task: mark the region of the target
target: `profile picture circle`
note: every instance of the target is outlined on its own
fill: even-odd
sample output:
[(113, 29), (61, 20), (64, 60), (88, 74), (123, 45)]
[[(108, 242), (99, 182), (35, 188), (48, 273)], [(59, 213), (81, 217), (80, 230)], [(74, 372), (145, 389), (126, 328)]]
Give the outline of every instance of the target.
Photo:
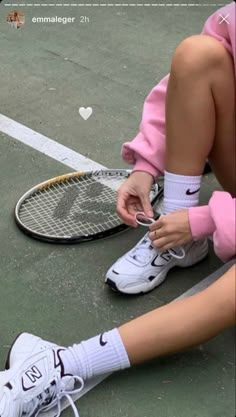
[(8, 24), (12, 27), (16, 29), (18, 29), (24, 25), (25, 21), (25, 16), (23, 12), (15, 10), (9, 12), (6, 19)]

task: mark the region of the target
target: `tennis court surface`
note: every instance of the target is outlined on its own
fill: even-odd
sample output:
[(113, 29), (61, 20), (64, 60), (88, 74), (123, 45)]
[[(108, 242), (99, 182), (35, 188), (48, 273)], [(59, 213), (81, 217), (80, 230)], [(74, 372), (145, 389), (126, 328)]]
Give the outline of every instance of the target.
[[(116, 326), (180, 296), (222, 266), (211, 248), (208, 258), (199, 264), (186, 270), (173, 270), (164, 284), (153, 292), (141, 297), (124, 297), (110, 291), (104, 284), (104, 275), (114, 261), (137, 242), (144, 232), (141, 227), (104, 240), (78, 245), (62, 246), (36, 241), (24, 235), (15, 225), (13, 213), (16, 202), (27, 189), (48, 178), (74, 170), (75, 164), (80, 162), (90, 168), (93, 161), (109, 168), (126, 167), (120, 156), (120, 149), (123, 142), (134, 137), (138, 129), (144, 99), (152, 87), (168, 72), (174, 49), (181, 40), (194, 33), (199, 33), (207, 17), (217, 9), (210, 1), (206, 7), (111, 7), (71, 6), (28, 6), (10, 7), (3, 1), (0, 5), (0, 39), (1, 61), (0, 70), (1, 114), (9, 119), (0, 118), (0, 162), (1, 184), (0, 248), (1, 252), (0, 331), (0, 366), (3, 367), (8, 348), (15, 336), (22, 331), (30, 332), (63, 345), (74, 343)], [(203, 346), (190, 351), (155, 361), (110, 377), (102, 382), (81, 398), (77, 404), (82, 417), (235, 417), (235, 335), (233, 330), (229, 330)], [(39, 134), (60, 144), (76, 152), (72, 159), (61, 156), (56, 147), (42, 146), (41, 151), (34, 149)], [(200, 203), (206, 203), (214, 189), (220, 189), (212, 174), (204, 177)], [(11, 9), (20, 10), (25, 16), (25, 24), (16, 30), (5, 21)], [(75, 17), (74, 23), (34, 23), (32, 18), (55, 16), (68, 19)], [(85, 121), (78, 112), (81, 107), (93, 109), (92, 115)], [(62, 416), (70, 417), (74, 414), (69, 408)], [(27, 137), (29, 145), (22, 143), (22, 137)]]

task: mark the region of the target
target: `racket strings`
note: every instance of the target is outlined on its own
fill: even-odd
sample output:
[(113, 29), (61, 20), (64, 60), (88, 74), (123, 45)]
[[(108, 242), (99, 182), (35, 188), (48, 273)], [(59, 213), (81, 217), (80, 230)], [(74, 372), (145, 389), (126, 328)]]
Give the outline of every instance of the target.
[(116, 191), (123, 181), (121, 178), (115, 180), (112, 178), (104, 179), (87, 177), (74, 178), (60, 183), (54, 184), (47, 188), (38, 191), (25, 201), (20, 210), (20, 218), (28, 227), (33, 229), (39, 233), (49, 234), (54, 236), (81, 235), (85, 235), (98, 233), (119, 225), (121, 222), (115, 211)]

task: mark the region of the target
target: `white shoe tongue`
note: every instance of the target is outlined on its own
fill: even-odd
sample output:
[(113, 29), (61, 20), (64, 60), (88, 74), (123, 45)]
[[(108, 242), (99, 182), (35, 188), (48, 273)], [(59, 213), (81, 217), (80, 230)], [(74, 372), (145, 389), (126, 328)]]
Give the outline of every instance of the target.
[(64, 375), (63, 380), (64, 387), (66, 391), (70, 391), (74, 390), (75, 386), (75, 380), (70, 376), (65, 376)]
[(132, 252), (130, 256), (131, 256), (131, 258), (137, 262), (142, 264), (147, 263), (152, 255), (153, 247), (151, 244), (151, 240), (149, 238), (145, 237), (144, 238), (140, 243)]

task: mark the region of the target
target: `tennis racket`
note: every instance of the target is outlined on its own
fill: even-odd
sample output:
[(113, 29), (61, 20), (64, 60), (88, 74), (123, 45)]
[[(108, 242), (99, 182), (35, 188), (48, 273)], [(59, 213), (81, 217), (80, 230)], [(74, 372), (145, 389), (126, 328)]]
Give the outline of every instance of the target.
[[(116, 208), (117, 190), (129, 176), (132, 171), (123, 169), (112, 169), (95, 171), (75, 172), (56, 177), (37, 185), (24, 194), (17, 203), (15, 210), (15, 216), (16, 222), (20, 229), (27, 234), (33, 237), (47, 242), (72, 243), (94, 240), (106, 237), (122, 231), (129, 227), (123, 223), (116, 213)], [(163, 188), (157, 184), (152, 189), (150, 195), (150, 200), (153, 205), (163, 195)]]

